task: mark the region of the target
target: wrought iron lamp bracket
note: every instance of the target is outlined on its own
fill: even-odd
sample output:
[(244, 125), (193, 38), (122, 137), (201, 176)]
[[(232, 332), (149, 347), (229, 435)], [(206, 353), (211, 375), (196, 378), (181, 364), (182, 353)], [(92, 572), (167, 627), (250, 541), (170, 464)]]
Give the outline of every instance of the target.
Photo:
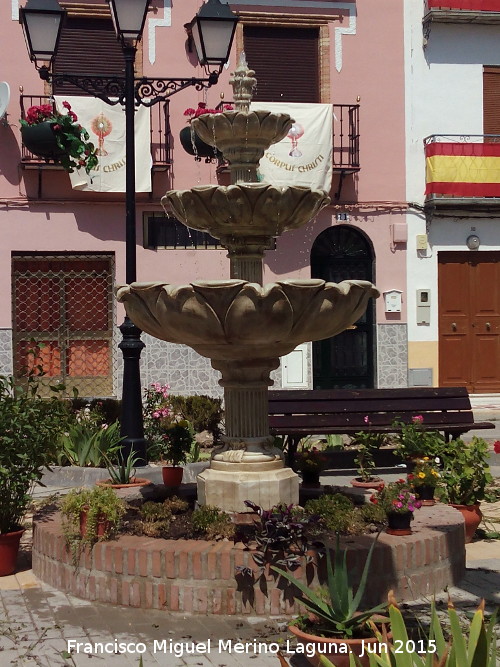
[[(142, 77), (134, 81), (134, 91), (135, 105), (150, 107), (158, 103), (165, 101), (174, 94), (189, 87), (194, 86), (198, 91), (217, 84), (220, 72), (215, 71), (210, 73), (207, 78), (186, 77), (182, 78), (152, 78)], [(64, 83), (70, 83), (92, 96), (100, 99), (109, 105), (125, 104), (125, 77), (89, 76), (63, 73), (59, 74), (51, 73), (47, 67), (40, 67), (39, 74), (41, 79), (56, 85)]]

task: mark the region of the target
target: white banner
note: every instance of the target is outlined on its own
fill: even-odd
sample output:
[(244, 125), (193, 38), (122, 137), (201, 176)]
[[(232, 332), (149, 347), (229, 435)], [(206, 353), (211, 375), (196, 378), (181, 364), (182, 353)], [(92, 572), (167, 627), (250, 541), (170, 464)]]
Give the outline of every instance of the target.
[[(57, 108), (63, 112), (62, 102), (67, 101), (78, 118), (78, 122), (89, 132), (91, 142), (96, 146), (99, 163), (96, 170), (92, 170), (88, 176), (83, 168), (70, 174), (72, 188), (80, 190), (102, 192), (125, 192), (125, 112), (121, 105), (111, 106), (99, 99), (85, 96), (55, 96)], [(150, 149), (150, 108), (140, 106), (135, 112), (135, 156), (136, 192), (151, 192), (151, 171), (152, 161)]]
[(332, 154), (333, 108), (330, 104), (252, 102), (250, 110), (266, 110), (275, 113), (287, 113), (296, 121), (287, 135), (281, 142), (271, 145), (260, 162), (259, 173), (264, 181), (276, 185), (301, 185), (330, 192), (332, 176)]

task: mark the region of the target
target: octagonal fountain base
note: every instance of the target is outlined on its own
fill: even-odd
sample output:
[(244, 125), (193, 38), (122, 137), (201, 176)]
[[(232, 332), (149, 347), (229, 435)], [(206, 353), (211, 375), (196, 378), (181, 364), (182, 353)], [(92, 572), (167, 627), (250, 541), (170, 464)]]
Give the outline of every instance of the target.
[[(82, 554), (79, 567), (75, 568), (65, 546), (60, 514), (54, 513), (35, 524), (33, 548), (33, 572), (43, 581), (61, 590), (84, 599), (141, 608), (151, 608), (202, 614), (292, 615), (299, 610), (285, 597), (271, 574), (266, 574), (267, 596), (258, 585), (253, 586), (235, 576), (236, 566), (255, 567), (250, 552), (244, 550), (243, 545), (222, 541), (166, 540), (124, 535), (115, 540), (99, 543)], [(449, 506), (439, 504), (419, 510), (413, 524), (413, 534), (406, 537), (396, 537), (382, 533), (374, 551), (365, 604), (374, 604), (386, 600), (387, 592), (392, 588), (398, 600), (404, 601), (432, 595), (458, 583), (465, 573), (464, 523), (461, 514)], [(349, 549), (348, 560), (352, 572), (361, 570), (373, 537), (344, 538), (343, 543)], [(305, 567), (294, 572), (306, 582)], [(308, 584), (313, 587), (319, 584), (315, 576)]]

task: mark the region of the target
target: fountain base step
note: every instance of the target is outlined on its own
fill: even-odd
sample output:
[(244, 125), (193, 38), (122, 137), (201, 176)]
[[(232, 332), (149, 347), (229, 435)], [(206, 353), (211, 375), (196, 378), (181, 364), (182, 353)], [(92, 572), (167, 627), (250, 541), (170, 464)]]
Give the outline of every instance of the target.
[(208, 468), (197, 477), (198, 495), (198, 501), (200, 505), (216, 506), (228, 512), (243, 512), (249, 510), (243, 502), (249, 500), (268, 510), (279, 503), (292, 504), (299, 504), (299, 476), (289, 468), (281, 467), (268, 470), (252, 471), (252, 464), (227, 464), (227, 470)]

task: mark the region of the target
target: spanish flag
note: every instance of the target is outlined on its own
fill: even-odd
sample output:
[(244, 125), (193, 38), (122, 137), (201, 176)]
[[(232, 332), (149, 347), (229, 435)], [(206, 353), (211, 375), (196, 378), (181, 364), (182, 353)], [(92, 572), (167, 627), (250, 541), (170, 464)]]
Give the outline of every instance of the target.
[(436, 142), (425, 145), (426, 165), (426, 195), (434, 194), (461, 197), (500, 197), (500, 143), (442, 143)]
[(489, 11), (500, 12), (500, 4), (499, 0), (427, 0), (428, 9), (436, 8), (437, 9), (454, 9), (470, 11)]

